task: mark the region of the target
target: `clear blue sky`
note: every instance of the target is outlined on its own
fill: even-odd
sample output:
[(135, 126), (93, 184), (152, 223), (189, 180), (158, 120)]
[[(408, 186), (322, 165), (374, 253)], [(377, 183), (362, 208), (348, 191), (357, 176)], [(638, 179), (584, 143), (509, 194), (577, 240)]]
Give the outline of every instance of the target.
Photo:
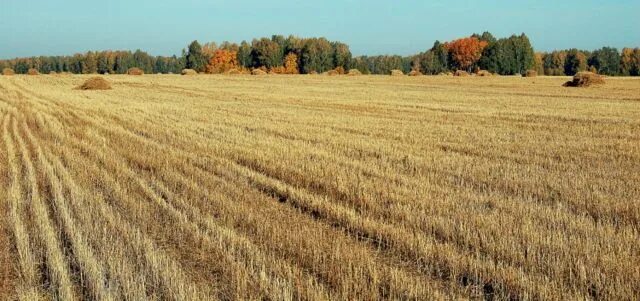
[(305, 0), (100, 0), (0, 0), (0, 58), (70, 54), (91, 50), (122, 49), (143, 49), (155, 55), (179, 54), (189, 41), (196, 39), (202, 42), (228, 40), (237, 42), (274, 34), (309, 36), (322, 36), (350, 44), (353, 54), (412, 54), (429, 48), (435, 40), (446, 40), (488, 30), (498, 37), (524, 32), (528, 34), (536, 50), (547, 50), (571, 48), (594, 49), (603, 46), (640, 47), (640, 0), (537, 0), (434, 1), (420, 0)]

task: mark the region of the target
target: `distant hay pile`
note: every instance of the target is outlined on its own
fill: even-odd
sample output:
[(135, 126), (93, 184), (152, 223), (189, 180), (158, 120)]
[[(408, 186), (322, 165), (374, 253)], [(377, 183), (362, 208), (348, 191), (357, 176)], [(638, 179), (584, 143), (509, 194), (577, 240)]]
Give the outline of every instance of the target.
[(231, 69), (225, 72), (226, 75), (239, 75), (243, 73), (239, 70), (234, 68), (235, 69)]
[(79, 85), (78, 89), (83, 90), (107, 90), (112, 89), (110, 84), (108, 81), (101, 77), (93, 77), (85, 81), (80, 87)]
[(15, 75), (15, 71), (13, 69), (9, 68), (4, 68), (2, 72), (3, 75), (6, 76), (10, 76)]
[(466, 71), (462, 70), (461, 70), (457, 70), (454, 74), (454, 76), (461, 77), (467, 77), (471, 75)]
[(490, 72), (486, 70), (479, 70), (476, 74), (477, 76), (484, 77), (488, 77), (492, 76), (491, 72)]
[(579, 72), (574, 76), (572, 81), (567, 82), (562, 86), (569, 87), (588, 87), (594, 85), (600, 85), (605, 84), (604, 78), (602, 76), (595, 73), (584, 71), (586, 72)]
[(391, 70), (391, 74), (389, 75), (394, 76), (404, 76), (404, 74), (401, 70), (393, 69), (395, 70)]
[(264, 71), (260, 69), (253, 69), (251, 73), (252, 75), (259, 76), (267, 75), (267, 72)]
[(312, 75), (318, 75), (318, 72), (314, 70), (311, 71), (307, 74)]
[(420, 71), (416, 70), (413, 70), (407, 74), (410, 76), (421, 76), (423, 75)]
[(537, 77), (538, 74), (536, 70), (528, 70), (524, 73), (524, 77)]
[(137, 76), (144, 75), (144, 71), (142, 69), (135, 67), (127, 69), (127, 74), (129, 75), (133, 75)]
[(27, 75), (40, 75), (39, 71), (37, 69), (31, 68), (30, 68), (27, 73)]
[(329, 76), (337, 76), (341, 74), (336, 70), (330, 70), (325, 73), (325, 74)]
[(361, 76), (362, 74), (362, 72), (357, 69), (350, 69), (347, 74), (349, 76)]
[(190, 76), (199, 74), (194, 70), (192, 69), (184, 69), (181, 71), (181, 75)]

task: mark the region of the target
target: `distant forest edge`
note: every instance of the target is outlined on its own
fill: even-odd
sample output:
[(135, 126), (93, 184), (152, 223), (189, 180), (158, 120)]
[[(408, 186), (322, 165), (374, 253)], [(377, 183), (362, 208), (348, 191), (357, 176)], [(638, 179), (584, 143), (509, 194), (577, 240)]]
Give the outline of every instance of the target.
[(20, 75), (33, 68), (41, 73), (66, 72), (81, 74), (122, 74), (132, 67), (140, 68), (146, 73), (180, 73), (184, 68), (206, 73), (223, 73), (235, 70), (261, 69), (266, 72), (286, 74), (298, 74), (321, 73), (333, 70), (341, 72), (355, 68), (364, 74), (390, 74), (392, 70), (402, 70), (405, 74), (412, 71), (433, 75), (459, 70), (472, 71), (483, 70), (502, 75), (524, 74), (528, 70), (535, 70), (538, 74), (553, 75), (571, 75), (584, 70), (612, 76), (640, 76), (640, 48), (625, 48), (620, 51), (616, 48), (606, 47), (593, 51), (573, 49), (549, 52), (535, 52), (527, 36), (523, 34), (498, 39), (487, 32), (443, 43), (436, 41), (432, 47), (424, 52), (410, 56), (388, 55), (353, 57), (346, 43), (330, 41), (325, 38), (305, 38), (277, 35), (267, 38), (254, 39), (251, 43), (244, 41), (239, 44), (227, 42), (201, 44), (195, 41), (182, 51), (182, 56), (152, 56), (143, 51), (92, 51), (71, 56), (46, 56), (0, 60), (0, 69), (10, 68)]

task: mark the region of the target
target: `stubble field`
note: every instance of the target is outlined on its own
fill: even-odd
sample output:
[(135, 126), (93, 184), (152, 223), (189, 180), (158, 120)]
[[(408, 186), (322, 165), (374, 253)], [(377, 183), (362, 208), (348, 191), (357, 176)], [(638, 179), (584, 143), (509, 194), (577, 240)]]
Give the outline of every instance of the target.
[(107, 300), (379, 300), (513, 299), (518, 300), (638, 300), (640, 293), (640, 79), (608, 79), (605, 86), (585, 89), (561, 87), (566, 78), (464, 78), (442, 77), (207, 76), (147, 75), (143, 76), (106, 76), (113, 86), (113, 91), (75, 91), (87, 76), (0, 76), (0, 299)]

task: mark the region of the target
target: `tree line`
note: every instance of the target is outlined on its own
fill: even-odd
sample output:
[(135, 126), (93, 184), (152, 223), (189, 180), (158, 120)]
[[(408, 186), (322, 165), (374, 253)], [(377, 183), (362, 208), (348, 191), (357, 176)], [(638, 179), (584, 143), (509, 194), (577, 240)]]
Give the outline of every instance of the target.
[(610, 47), (604, 47), (594, 51), (590, 51), (575, 49), (562, 50), (545, 53), (536, 53), (536, 62), (535, 67), (538, 73), (548, 75), (573, 75), (581, 71), (589, 71), (605, 75), (614, 76), (640, 76), (640, 48), (623, 48), (621, 52), (618, 49)]
[(527, 36), (523, 34), (498, 39), (488, 32), (446, 42), (436, 41), (431, 48), (418, 54), (409, 56), (389, 55), (367, 56), (353, 56), (348, 45), (337, 41), (330, 41), (323, 37), (315, 38), (275, 35), (238, 43), (224, 42), (219, 45), (213, 42), (204, 44), (194, 41), (185, 48), (180, 56), (153, 56), (143, 51), (92, 51), (71, 56), (46, 56), (0, 60), (0, 69), (10, 68), (19, 74), (26, 74), (31, 67), (42, 73), (65, 72), (80, 74), (104, 73), (123, 74), (130, 68), (137, 67), (148, 73), (180, 73), (184, 68), (206, 73), (221, 73), (237, 70), (261, 69), (266, 72), (293, 74), (321, 73), (332, 70), (342, 71), (356, 69), (365, 74), (388, 74), (393, 70), (400, 70), (406, 73), (416, 71), (425, 74), (438, 74), (462, 70), (470, 72), (481, 70), (503, 75), (523, 74), (528, 70), (536, 70), (538, 74), (553, 75), (570, 75), (586, 70), (608, 75), (640, 76), (640, 48), (625, 48), (621, 51), (607, 46), (594, 51), (572, 49), (541, 53), (535, 52)]

